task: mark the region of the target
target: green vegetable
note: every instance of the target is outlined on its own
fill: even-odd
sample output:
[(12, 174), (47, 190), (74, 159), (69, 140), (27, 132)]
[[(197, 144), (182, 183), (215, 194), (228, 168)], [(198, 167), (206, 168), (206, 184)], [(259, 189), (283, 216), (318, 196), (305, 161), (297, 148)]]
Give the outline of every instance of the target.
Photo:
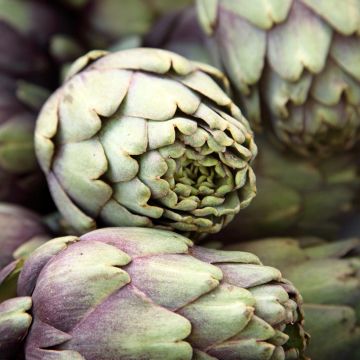
[[(359, 140), (360, 130), (360, 0), (323, 0), (252, 0), (197, 0), (199, 18), (203, 28), (213, 41), (213, 45), (227, 73), (243, 102), (249, 119), (254, 127), (270, 127), (281, 141), (295, 151), (306, 156), (328, 156), (350, 148)], [(264, 111), (260, 112), (262, 106)]]
[(153, 227), (176, 230), (197, 237), (216, 232), (230, 222), (238, 211), (247, 206), (256, 194), (255, 177), (250, 165), (257, 151), (248, 123), (237, 107), (219, 85), (227, 86), (227, 81), (222, 73), (208, 65), (192, 62), (176, 54), (162, 50), (140, 48), (109, 54), (99, 51), (92, 52), (77, 61), (72, 68), (64, 85), (53, 94), (42, 109), (38, 119), (35, 138), (38, 159), (45, 173), (55, 202), (68, 223), (80, 234), (100, 225)]

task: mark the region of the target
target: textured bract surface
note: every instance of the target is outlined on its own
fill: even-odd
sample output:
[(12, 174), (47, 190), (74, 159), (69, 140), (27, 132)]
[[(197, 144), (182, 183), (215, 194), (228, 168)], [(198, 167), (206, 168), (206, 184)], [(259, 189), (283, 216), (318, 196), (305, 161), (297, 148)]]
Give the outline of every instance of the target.
[[(226, 248), (233, 250), (250, 251), (259, 256), (264, 263), (279, 268), (286, 277), (290, 279), (299, 290), (304, 298), (305, 328), (311, 335), (311, 339), (307, 354), (313, 359), (322, 360), (332, 360), (343, 359), (354, 360), (359, 359), (360, 353), (360, 238), (355, 238), (329, 243), (316, 238), (298, 240), (291, 238), (271, 238), (256, 241), (239, 243)], [(326, 332), (331, 331), (331, 342)]]
[(217, 232), (230, 221), (239, 210), (248, 205), (255, 194), (255, 177), (250, 165), (257, 151), (247, 120), (217, 83), (227, 85), (226, 80), (218, 70), (207, 65), (191, 62), (180, 56), (164, 50), (146, 49), (134, 49), (106, 55), (102, 52), (92, 52), (76, 61), (65, 84), (53, 94), (43, 108), (38, 119), (35, 138), (38, 159), (46, 175), (55, 202), (67, 221), (80, 233), (96, 227), (97, 223), (113, 226), (133, 226), (158, 227), (180, 231), (192, 235)]
[[(301, 298), (292, 284), (283, 279), (279, 271), (261, 264), (256, 256), (249, 253), (234, 251), (218, 251), (193, 246), (191, 241), (178, 234), (162, 230), (139, 228), (108, 228), (94, 231), (79, 238), (69, 237), (54, 239), (36, 250), (26, 262), (19, 279), (18, 294), (32, 300), (32, 310), (33, 322), (25, 343), (26, 360), (44, 358), (100, 360), (135, 359), (182, 359), (265, 360), (302, 359), (306, 338), (302, 328)], [(23, 328), (18, 324), (19, 331)]]
[[(249, 120), (257, 127), (268, 120), (269, 114), (273, 130), (282, 141), (300, 154), (324, 156), (352, 147), (359, 138), (360, 132), (360, 0), (328, 1), (306, 0), (257, 0), (253, 1), (241, 0), (198, 0), (199, 17), (204, 29), (212, 38), (227, 73), (243, 99)], [(260, 103), (264, 104), (266, 111), (260, 115)]]

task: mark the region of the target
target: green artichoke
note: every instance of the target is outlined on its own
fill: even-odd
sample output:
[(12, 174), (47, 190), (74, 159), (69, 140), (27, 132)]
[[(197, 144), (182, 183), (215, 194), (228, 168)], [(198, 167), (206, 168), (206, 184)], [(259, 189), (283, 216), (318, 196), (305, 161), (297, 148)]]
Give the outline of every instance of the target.
[[(34, 148), (34, 132), (36, 117), (36, 113), (35, 109), (41, 102), (46, 93), (41, 89), (1, 74), (0, 71), (0, 201), (8, 201), (25, 204), (32, 207), (39, 204), (38, 196), (43, 192), (46, 183), (36, 159)], [(37, 198), (37, 204), (33, 201)]]
[(291, 280), (301, 293), (304, 299), (304, 307), (306, 322), (305, 327), (312, 337), (308, 351), (310, 358), (318, 360), (336, 360), (340, 359), (355, 360), (360, 358), (360, 239), (356, 238), (330, 243), (326, 243), (318, 239), (304, 239), (300, 241), (289, 238), (274, 238), (241, 243), (227, 247), (232, 250), (250, 251), (258, 255), (265, 264), (279, 268), (285, 276)]
[(148, 32), (156, 20), (163, 15), (180, 9), (192, 3), (192, 0), (88, 0), (62, 0), (65, 4), (69, 5), (78, 10), (77, 15), (77, 21), (79, 25), (79, 33), (91, 49), (107, 49), (114, 44), (118, 42), (121, 37), (132, 35), (143, 36)]
[[(25, 355), (27, 359), (63, 358), (95, 360), (136, 359), (183, 359), (264, 360), (303, 359), (303, 352), (307, 337), (302, 326), (301, 297), (291, 283), (283, 279), (279, 271), (262, 265), (256, 256), (248, 253), (219, 251), (193, 246), (192, 242), (181, 235), (163, 230), (140, 228), (109, 228), (95, 231), (78, 238), (72, 236), (54, 239), (35, 250), (25, 263), (18, 280), (18, 299), (8, 301), (0, 306), (0, 325), (9, 336), (0, 339), (0, 348), (14, 349), (14, 343), (19, 342), (29, 326), (29, 320), (26, 314), (32, 300), (32, 325), (27, 336), (25, 347)], [(9, 316), (13, 321), (4, 324), (1, 319)], [(7, 359), (13, 359), (11, 351)]]
[[(256, 126), (262, 125), (271, 127), (281, 141), (297, 152), (304, 155), (326, 156), (352, 147), (360, 138), (360, 0), (325, 1), (313, 0), (252, 0), (197, 0), (200, 21), (205, 31), (211, 38), (226, 71), (243, 102), (250, 122)], [(260, 105), (266, 110), (260, 114)]]
[(358, 162), (356, 153), (339, 154), (330, 159), (306, 159), (289, 152), (275, 141), (273, 142), (264, 136), (256, 136), (256, 142), (259, 148), (259, 152), (252, 166), (256, 174), (258, 191), (256, 197), (250, 206), (241, 213), (228, 227), (224, 229), (223, 238), (229, 242), (241, 239), (255, 239), (260, 237), (277, 236), (294, 236), (311, 234), (322, 237), (336, 239), (345, 221), (355, 210), (356, 200), (360, 186), (360, 178), (358, 172)]
[(46, 175), (53, 198), (64, 218), (80, 234), (99, 225), (155, 227), (179, 231), (195, 237), (217, 232), (230, 221), (240, 209), (248, 205), (256, 193), (255, 178), (250, 165), (257, 151), (250, 128), (238, 108), (218, 85), (227, 83), (221, 72), (207, 65), (188, 61), (184, 58), (169, 51), (139, 48), (106, 55), (102, 52), (92, 52), (75, 63), (65, 84), (53, 94), (44, 106), (38, 118), (35, 137), (37, 157)]

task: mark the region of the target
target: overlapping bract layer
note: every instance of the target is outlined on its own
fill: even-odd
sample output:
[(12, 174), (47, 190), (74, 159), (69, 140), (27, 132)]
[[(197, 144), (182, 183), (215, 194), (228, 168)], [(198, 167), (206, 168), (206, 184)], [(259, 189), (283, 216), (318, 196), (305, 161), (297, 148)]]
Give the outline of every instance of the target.
[(300, 158), (295, 154), (290, 153), (287, 149), (265, 136), (257, 136), (256, 141), (259, 148), (259, 152), (252, 166), (257, 177), (257, 195), (251, 205), (240, 214), (222, 233), (223, 239), (228, 242), (271, 236), (301, 236), (310, 234), (325, 237), (329, 239), (336, 239), (349, 216), (355, 212), (360, 183), (358, 159), (355, 153), (340, 154), (328, 159), (310, 159)]
[(250, 164), (257, 152), (246, 118), (216, 82), (227, 84), (222, 74), (210, 66), (191, 62), (180, 56), (163, 50), (147, 49), (134, 49), (106, 55), (98, 52), (93, 52), (78, 60), (70, 72), (68, 81), (54, 93), (45, 105), (39, 117), (35, 136), (38, 159), (47, 177), (51, 192), (59, 209), (70, 224), (80, 233), (95, 227), (97, 222), (113, 226), (153, 226), (175, 230), (194, 235), (216, 232), (228, 223), (240, 209), (248, 205), (255, 194), (255, 178)]
[[(206, 32), (212, 36), (227, 73), (240, 94), (246, 106), (248, 118), (255, 126), (268, 120), (267, 112), (269, 111), (273, 129), (280, 139), (297, 152), (307, 156), (313, 154), (324, 156), (352, 147), (359, 138), (360, 130), (360, 40), (360, 0), (328, 1), (304, 0), (257, 0), (253, 1), (241, 0), (197, 0), (200, 20)], [(266, 110), (264, 114), (260, 114), (260, 103), (264, 103)]]
[(25, 346), (26, 359), (32, 359), (53, 356), (92, 360), (112, 360), (126, 358), (169, 359), (294, 359), (303, 358), (303, 349), (307, 340), (302, 328), (301, 298), (296, 289), (282, 277), (278, 270), (262, 265), (256, 256), (248, 253), (216, 251), (193, 246), (187, 238), (172, 232), (142, 228), (108, 228), (88, 233), (80, 238), (70, 237), (54, 239), (36, 250), (27, 261), (20, 275), (18, 286), (19, 295), (32, 298), (32, 311), (33, 321)]
[[(271, 238), (262, 240), (235, 244), (227, 248), (233, 250), (250, 251), (259, 256), (264, 263), (279, 268), (285, 276), (291, 280), (300, 291), (304, 299), (304, 308), (306, 321), (305, 328), (311, 335), (311, 341), (308, 351), (310, 358), (321, 360), (358, 359), (360, 355), (360, 240), (356, 238), (329, 243), (313, 238), (298, 240), (290, 238)], [(329, 330), (331, 334), (331, 341), (329, 341)]]

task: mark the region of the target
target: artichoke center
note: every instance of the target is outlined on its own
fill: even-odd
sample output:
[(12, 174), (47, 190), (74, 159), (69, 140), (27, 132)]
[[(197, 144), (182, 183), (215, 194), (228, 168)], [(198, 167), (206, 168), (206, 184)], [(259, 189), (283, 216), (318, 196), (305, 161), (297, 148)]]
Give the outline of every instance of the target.
[(200, 197), (211, 195), (219, 195), (217, 191), (219, 187), (225, 184), (232, 184), (231, 189), (233, 186), (233, 177), (231, 171), (214, 156), (206, 156), (198, 155), (196, 159), (187, 152), (182, 157), (176, 160), (176, 169), (174, 175), (175, 186), (174, 191), (179, 197), (193, 195)]

